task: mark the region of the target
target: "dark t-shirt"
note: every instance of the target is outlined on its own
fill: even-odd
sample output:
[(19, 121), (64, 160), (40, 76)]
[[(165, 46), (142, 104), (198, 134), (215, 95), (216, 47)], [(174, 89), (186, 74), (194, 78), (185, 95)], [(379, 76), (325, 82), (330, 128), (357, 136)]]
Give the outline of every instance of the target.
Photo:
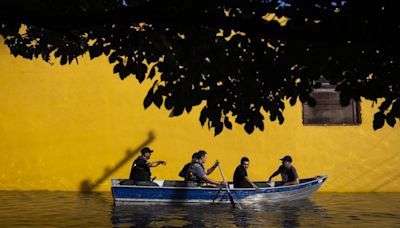
[(284, 165), (282, 165), (278, 168), (278, 172), (281, 174), (282, 182), (287, 182), (288, 178), (287, 174), (287, 170)]
[(286, 169), (287, 175), (288, 179), (287, 177), (287, 182), (291, 182), (296, 180), (298, 177), (297, 171), (296, 170), (294, 166), (292, 166), (288, 169)]
[(250, 188), (252, 187), (250, 183), (248, 183), (245, 179), (246, 176), (247, 178), (247, 172), (245, 168), (241, 165), (239, 165), (236, 169), (234, 173), (233, 181), (234, 183), (234, 187), (237, 188)]
[(282, 178), (282, 182), (290, 182), (295, 181), (298, 177), (297, 171), (296, 170), (294, 166), (292, 166), (289, 168), (287, 168), (283, 165), (281, 165), (278, 169), (278, 171), (281, 175)]
[(148, 165), (149, 164), (147, 160), (141, 156), (139, 156), (134, 162), (131, 169), (130, 177), (129, 179), (137, 181), (149, 181), (150, 179), (151, 174), (150, 169)]

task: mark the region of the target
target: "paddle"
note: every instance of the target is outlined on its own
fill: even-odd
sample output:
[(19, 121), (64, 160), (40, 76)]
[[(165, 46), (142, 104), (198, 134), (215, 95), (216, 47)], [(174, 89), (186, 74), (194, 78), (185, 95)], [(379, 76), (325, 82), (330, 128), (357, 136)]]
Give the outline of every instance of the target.
[[(233, 207), (235, 207), (235, 203), (229, 189), (228, 183), (226, 183), (226, 190), (229, 196), (230, 200), (231, 203)], [(218, 167), (219, 169), (224, 182), (226, 182), (225, 179), (222, 169), (219, 162), (218, 163)]]

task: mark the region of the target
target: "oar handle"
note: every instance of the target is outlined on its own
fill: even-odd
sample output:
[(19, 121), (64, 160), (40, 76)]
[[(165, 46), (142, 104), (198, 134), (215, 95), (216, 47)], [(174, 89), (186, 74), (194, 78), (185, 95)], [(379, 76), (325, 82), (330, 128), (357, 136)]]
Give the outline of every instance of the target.
[(227, 183), (223, 172), (221, 166), (219, 162), (218, 163), (218, 167), (220, 171), (222, 178), (224, 182), (225, 184), (226, 182), (227, 191), (229, 191), (229, 187), (228, 183)]
[(232, 207), (235, 207), (235, 203), (233, 198), (229, 189), (229, 186), (225, 179), (225, 177), (223, 173), (222, 169), (219, 162), (218, 161), (218, 166), (222, 177), (225, 184), (226, 190), (228, 194)]

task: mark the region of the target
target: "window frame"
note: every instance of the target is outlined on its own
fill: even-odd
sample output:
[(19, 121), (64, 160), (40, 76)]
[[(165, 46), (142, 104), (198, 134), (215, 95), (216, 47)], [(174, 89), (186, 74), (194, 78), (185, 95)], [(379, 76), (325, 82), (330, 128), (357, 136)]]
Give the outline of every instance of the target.
[[(362, 123), (361, 108), (361, 104), (360, 106), (361, 101), (356, 101), (352, 99), (351, 98), (349, 106), (350, 105), (352, 106), (353, 114), (353, 123), (306, 123), (305, 118), (305, 105), (308, 105), (306, 101), (306, 103), (302, 103), (302, 122), (303, 126), (360, 126)], [(312, 96), (317, 93), (334, 93), (339, 94), (339, 92), (335, 91), (335, 87), (334, 85), (330, 85), (327, 83), (323, 83), (322, 87), (314, 90), (311, 94), (311, 96)], [(311, 108), (315, 108), (310, 106), (309, 106)]]

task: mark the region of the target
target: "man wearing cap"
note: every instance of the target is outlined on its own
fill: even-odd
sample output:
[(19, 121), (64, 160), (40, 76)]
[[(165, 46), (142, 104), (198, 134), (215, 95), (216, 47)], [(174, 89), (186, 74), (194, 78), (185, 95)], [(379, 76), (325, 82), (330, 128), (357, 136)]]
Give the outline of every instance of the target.
[(149, 147), (145, 147), (141, 149), (141, 156), (138, 157), (133, 163), (129, 179), (133, 181), (135, 185), (148, 186), (158, 186), (156, 183), (151, 180), (151, 176), (150, 167), (156, 167), (160, 165), (166, 165), (166, 162), (164, 161), (149, 162), (148, 160), (149, 160), (153, 151)]
[(269, 180), (270, 182), (272, 178), (280, 174), (281, 174), (282, 178), (283, 186), (294, 185), (299, 184), (299, 178), (297, 172), (295, 168), (292, 164), (292, 159), (290, 156), (286, 156), (279, 160), (283, 161), (282, 162), (282, 165), (279, 167), (277, 171), (276, 171), (270, 176)]

